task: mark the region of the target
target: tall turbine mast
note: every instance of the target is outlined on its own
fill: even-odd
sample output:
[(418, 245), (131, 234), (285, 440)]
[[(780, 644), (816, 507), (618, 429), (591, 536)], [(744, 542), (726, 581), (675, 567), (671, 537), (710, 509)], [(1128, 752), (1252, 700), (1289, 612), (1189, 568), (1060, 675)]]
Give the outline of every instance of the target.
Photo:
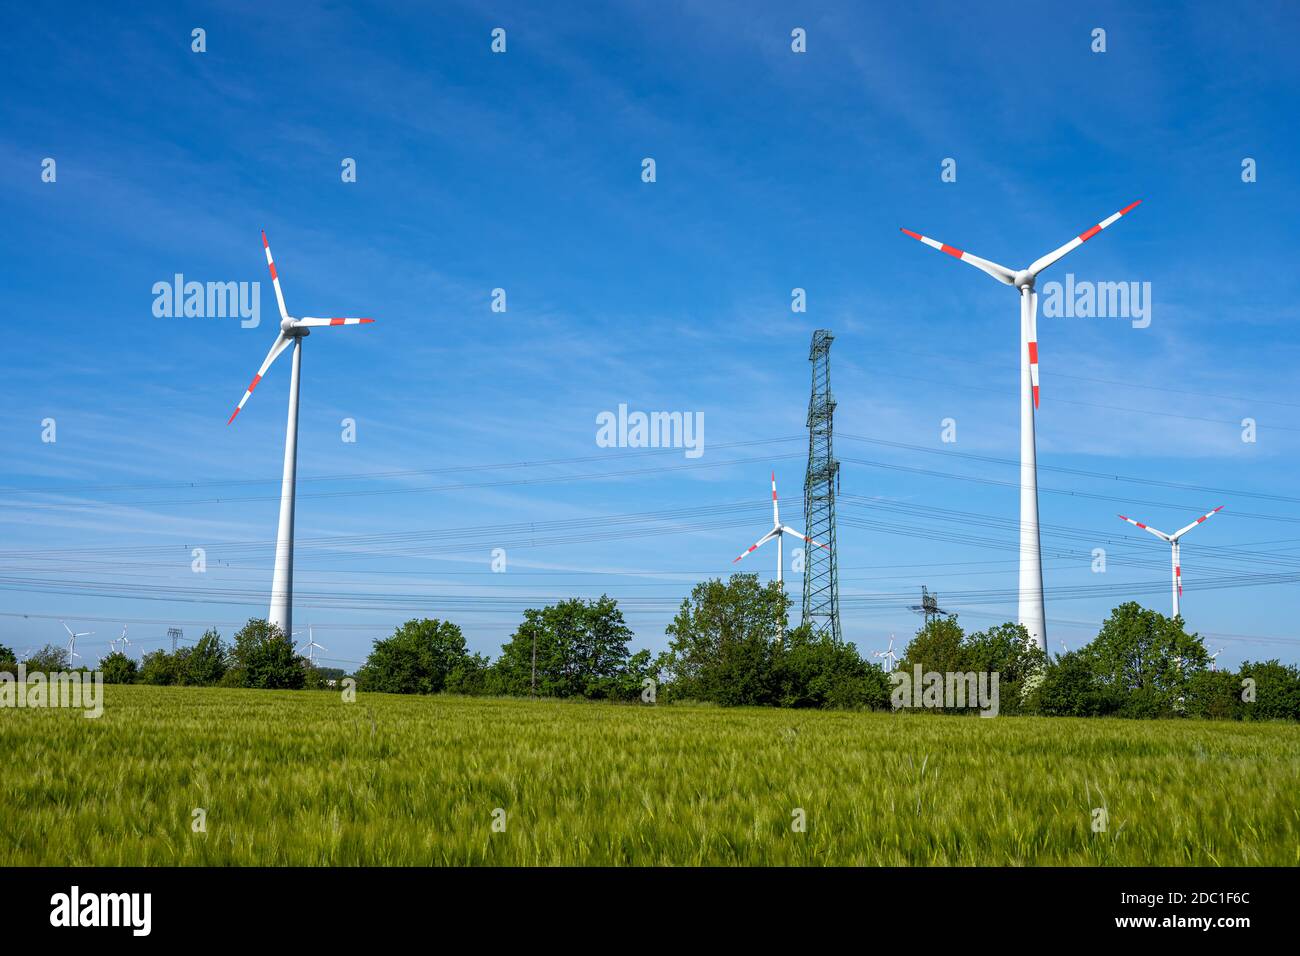
[(1031, 640), (1043, 651), (1047, 648), (1039, 524), (1036, 465), (1035, 414), (1039, 404), (1039, 354), (1036, 325), (1037, 297), (1034, 287), (1038, 274), (1141, 204), (1139, 200), (1086, 230), (1062, 246), (1039, 258), (1024, 269), (1017, 271), (906, 229), (901, 230), (904, 234), (977, 268), (1003, 284), (1018, 289), (1021, 305), (1019, 348), (1021, 449), (1018, 620), (1026, 628)]
[(842, 639), (838, 600), (838, 574), (836, 534), (835, 497), (839, 487), (839, 464), (833, 453), (833, 417), (836, 404), (830, 385), (829, 352), (834, 336), (828, 329), (813, 332), (809, 356), (812, 367), (811, 391), (807, 422), (809, 430), (809, 453), (804, 489), (805, 522), (810, 536), (826, 543), (822, 549), (809, 549), (805, 556), (802, 622), (811, 626), (815, 635), (829, 635), (837, 642)]

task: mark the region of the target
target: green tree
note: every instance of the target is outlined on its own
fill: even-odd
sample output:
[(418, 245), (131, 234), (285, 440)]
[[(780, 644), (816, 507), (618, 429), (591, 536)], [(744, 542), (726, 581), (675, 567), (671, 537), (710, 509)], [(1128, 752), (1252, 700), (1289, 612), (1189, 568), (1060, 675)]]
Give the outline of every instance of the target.
[(485, 655), (476, 653), (467, 655), (453, 667), (446, 677), (445, 691), (449, 693), (469, 695), (478, 695), (489, 693), (489, 678), (491, 671), (491, 663)]
[(98, 665), (98, 670), (102, 673), (104, 682), (111, 684), (130, 684), (135, 682), (137, 671), (137, 663), (121, 652), (115, 651), (102, 658)]
[(963, 646), (963, 670), (999, 674), (999, 712), (1009, 715), (1022, 712), (1025, 708), (1026, 690), (1045, 672), (1047, 665), (1047, 655), (1031, 641), (1027, 631), (1022, 624), (1008, 622), (967, 636)]
[(898, 663), (898, 669), (910, 672), (919, 664), (923, 672), (954, 673), (969, 670), (966, 664), (967, 656), (964, 644), (965, 635), (956, 617), (935, 617), (921, 627), (908, 645), (902, 658)]
[(1123, 695), (1117, 687), (1103, 683), (1095, 674), (1090, 660), (1083, 652), (1075, 651), (1060, 656), (1042, 671), (1026, 702), (1026, 709), (1048, 716), (1096, 717), (1115, 713), (1123, 702)]
[(1242, 702), (1241, 676), (1228, 671), (1217, 671), (1203, 670), (1195, 673), (1188, 682), (1188, 688), (1185, 698), (1185, 713), (1190, 717), (1213, 719), (1243, 719), (1247, 705)]
[(778, 704), (787, 707), (845, 708), (883, 708), (889, 705), (889, 682), (883, 671), (862, 658), (853, 644), (835, 640), (829, 635), (815, 635), (809, 627), (800, 625), (789, 632), (776, 655), (775, 678)]
[(660, 657), (659, 666), (665, 675), (670, 697), (703, 700), (729, 706), (776, 703), (776, 663), (790, 599), (774, 581), (761, 587), (755, 574), (735, 574), (725, 583), (718, 578), (697, 584), (666, 631), (670, 639), (668, 651)]
[(65, 671), (69, 670), (69, 655), (66, 649), (55, 645), (47, 644), (33, 653), (28, 655), (24, 661), (26, 669), (29, 673), (39, 672), (46, 673)]
[(0, 644), (0, 672), (16, 673), (18, 661), (15, 652), (10, 648)]
[(496, 665), (497, 679), (507, 693), (526, 694), (532, 691), (534, 649), (536, 654), (536, 693), (541, 696), (616, 699), (627, 691), (629, 655), (627, 644), (633, 635), (615, 601), (604, 594), (599, 600), (570, 599), (539, 609), (526, 609), (523, 621), (509, 642), (503, 646), (501, 656)]
[(408, 621), (397, 628), (391, 637), (375, 641), (365, 664), (358, 673), (358, 686), (368, 691), (409, 694), (432, 694), (444, 690), (451, 674), (464, 664), (468, 656), (465, 640), (460, 628), (452, 622), (428, 618)]
[(138, 682), (155, 685), (173, 685), (179, 682), (179, 663), (181, 659), (179, 653), (174, 655), (160, 649), (143, 655), (138, 674)]
[(232, 668), (238, 672), (243, 687), (273, 689), (301, 689), (305, 682), (303, 662), (294, 652), (292, 643), (279, 627), (261, 619), (250, 619), (246, 625), (236, 633), (230, 656)]
[(1275, 659), (1264, 662), (1244, 662), (1236, 679), (1237, 693), (1239, 697), (1243, 689), (1242, 682), (1248, 679), (1254, 682), (1255, 701), (1242, 703), (1242, 711), (1244, 718), (1252, 720), (1300, 720), (1300, 670), (1294, 665), (1284, 665)]
[(179, 682), (186, 685), (213, 686), (219, 684), (228, 666), (226, 650), (219, 633), (213, 628), (205, 632), (193, 648), (189, 648), (182, 661), (178, 661), (178, 672)]
[(1208, 665), (1208, 656), (1200, 637), (1185, 633), (1181, 618), (1172, 619), (1130, 601), (1114, 609), (1095, 639), (1081, 652), (1098, 681), (1125, 696), (1121, 714), (1138, 717), (1172, 715), (1181, 711), (1192, 674)]

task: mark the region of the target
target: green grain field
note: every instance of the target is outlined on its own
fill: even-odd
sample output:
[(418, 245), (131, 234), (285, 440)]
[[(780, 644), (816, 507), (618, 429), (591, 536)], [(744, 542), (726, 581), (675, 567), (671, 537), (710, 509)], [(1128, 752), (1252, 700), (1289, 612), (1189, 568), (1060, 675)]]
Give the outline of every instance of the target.
[[(367, 695), (348, 705), (334, 693), (110, 686), (100, 720), (65, 710), (0, 710), (0, 865), (465, 865), (730, 865), (1295, 865), (1300, 863), (1300, 726), (1273, 724), (965, 717)], [(206, 810), (206, 834), (192, 830), (195, 809)], [(1105, 832), (1094, 832), (1095, 807), (1106, 810)], [(492, 829), (497, 808), (504, 811), (504, 833)], [(807, 828), (797, 833), (795, 808), (802, 809)]]

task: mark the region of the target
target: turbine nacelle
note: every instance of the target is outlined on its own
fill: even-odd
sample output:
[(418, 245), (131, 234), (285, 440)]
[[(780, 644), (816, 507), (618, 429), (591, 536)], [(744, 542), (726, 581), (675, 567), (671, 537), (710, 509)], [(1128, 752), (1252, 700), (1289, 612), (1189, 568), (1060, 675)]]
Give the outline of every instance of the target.
[(1014, 286), (1018, 289), (1022, 289), (1026, 287), (1032, 290), (1036, 279), (1036, 274), (1031, 273), (1027, 268), (1016, 273), (1013, 279)]

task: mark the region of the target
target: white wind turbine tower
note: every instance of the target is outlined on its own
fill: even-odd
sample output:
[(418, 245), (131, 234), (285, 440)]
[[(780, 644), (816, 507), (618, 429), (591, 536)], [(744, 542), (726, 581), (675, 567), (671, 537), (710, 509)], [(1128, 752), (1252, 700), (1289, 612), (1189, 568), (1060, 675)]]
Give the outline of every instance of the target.
[(776, 539), (777, 544), (777, 582), (783, 586), (783, 535), (790, 535), (823, 548), (827, 546), (788, 526), (782, 526), (780, 519), (774, 471), (771, 476), (773, 515), (774, 523), (773, 528), (753, 545), (734, 559), (733, 563), (738, 562), (770, 540)]
[(894, 652), (895, 635), (891, 633), (888, 648), (882, 651), (878, 650), (873, 653), (873, 656), (887, 660), (888, 673), (894, 673), (897, 656)]
[(280, 330), (267, 356), (237, 405), (228, 422), (232, 423), (274, 361), (284, 350), (292, 345), (293, 350), (280, 507), (272, 588), (268, 622), (279, 627), (284, 635), (291, 636), (294, 525), (299, 384), (303, 340), (314, 327), (353, 325), (371, 323), (372, 318), (293, 318), (288, 314), (269, 244), (264, 231), (262, 235), (267, 263), (272, 279), (281, 319)]
[(73, 661), (81, 656), (75, 652), (75, 643), (76, 639), (93, 635), (94, 632), (74, 632), (67, 626), (66, 622), (60, 621), (69, 635), (68, 649), (69, 655), (69, 666), (74, 666)]
[(1209, 655), (1210, 665), (1211, 671), (1217, 671), (1217, 658), (1225, 648), (1221, 647), (1216, 651)]
[(1180, 555), (1180, 539), (1188, 532), (1221, 510), (1225, 506), (1219, 506), (1178, 531), (1170, 535), (1123, 515), (1117, 515), (1123, 520), (1171, 544), (1172, 574), (1172, 607), (1173, 617), (1180, 617), (1180, 601), (1182, 590)]
[(307, 658), (310, 666), (314, 667), (314, 651), (318, 649), (324, 651), (329, 649), (314, 642), (314, 636), (311, 625), (308, 626), (309, 641), (297, 649), (299, 654), (305, 648), (307, 651)]
[(1033, 286), (1039, 273), (1112, 224), (1140, 204), (1138, 200), (1077, 236), (1064, 245), (1034, 261), (1028, 268), (1017, 271), (905, 229), (901, 231), (929, 246), (970, 264), (1002, 283), (1017, 289), (1021, 300), (1020, 336), (1019, 341), (1021, 450), (1020, 459), (1020, 540), (1018, 619), (1041, 650), (1047, 649), (1038, 512), (1036, 465), (1035, 410), (1039, 404), (1039, 362), (1036, 323), (1038, 298)]

